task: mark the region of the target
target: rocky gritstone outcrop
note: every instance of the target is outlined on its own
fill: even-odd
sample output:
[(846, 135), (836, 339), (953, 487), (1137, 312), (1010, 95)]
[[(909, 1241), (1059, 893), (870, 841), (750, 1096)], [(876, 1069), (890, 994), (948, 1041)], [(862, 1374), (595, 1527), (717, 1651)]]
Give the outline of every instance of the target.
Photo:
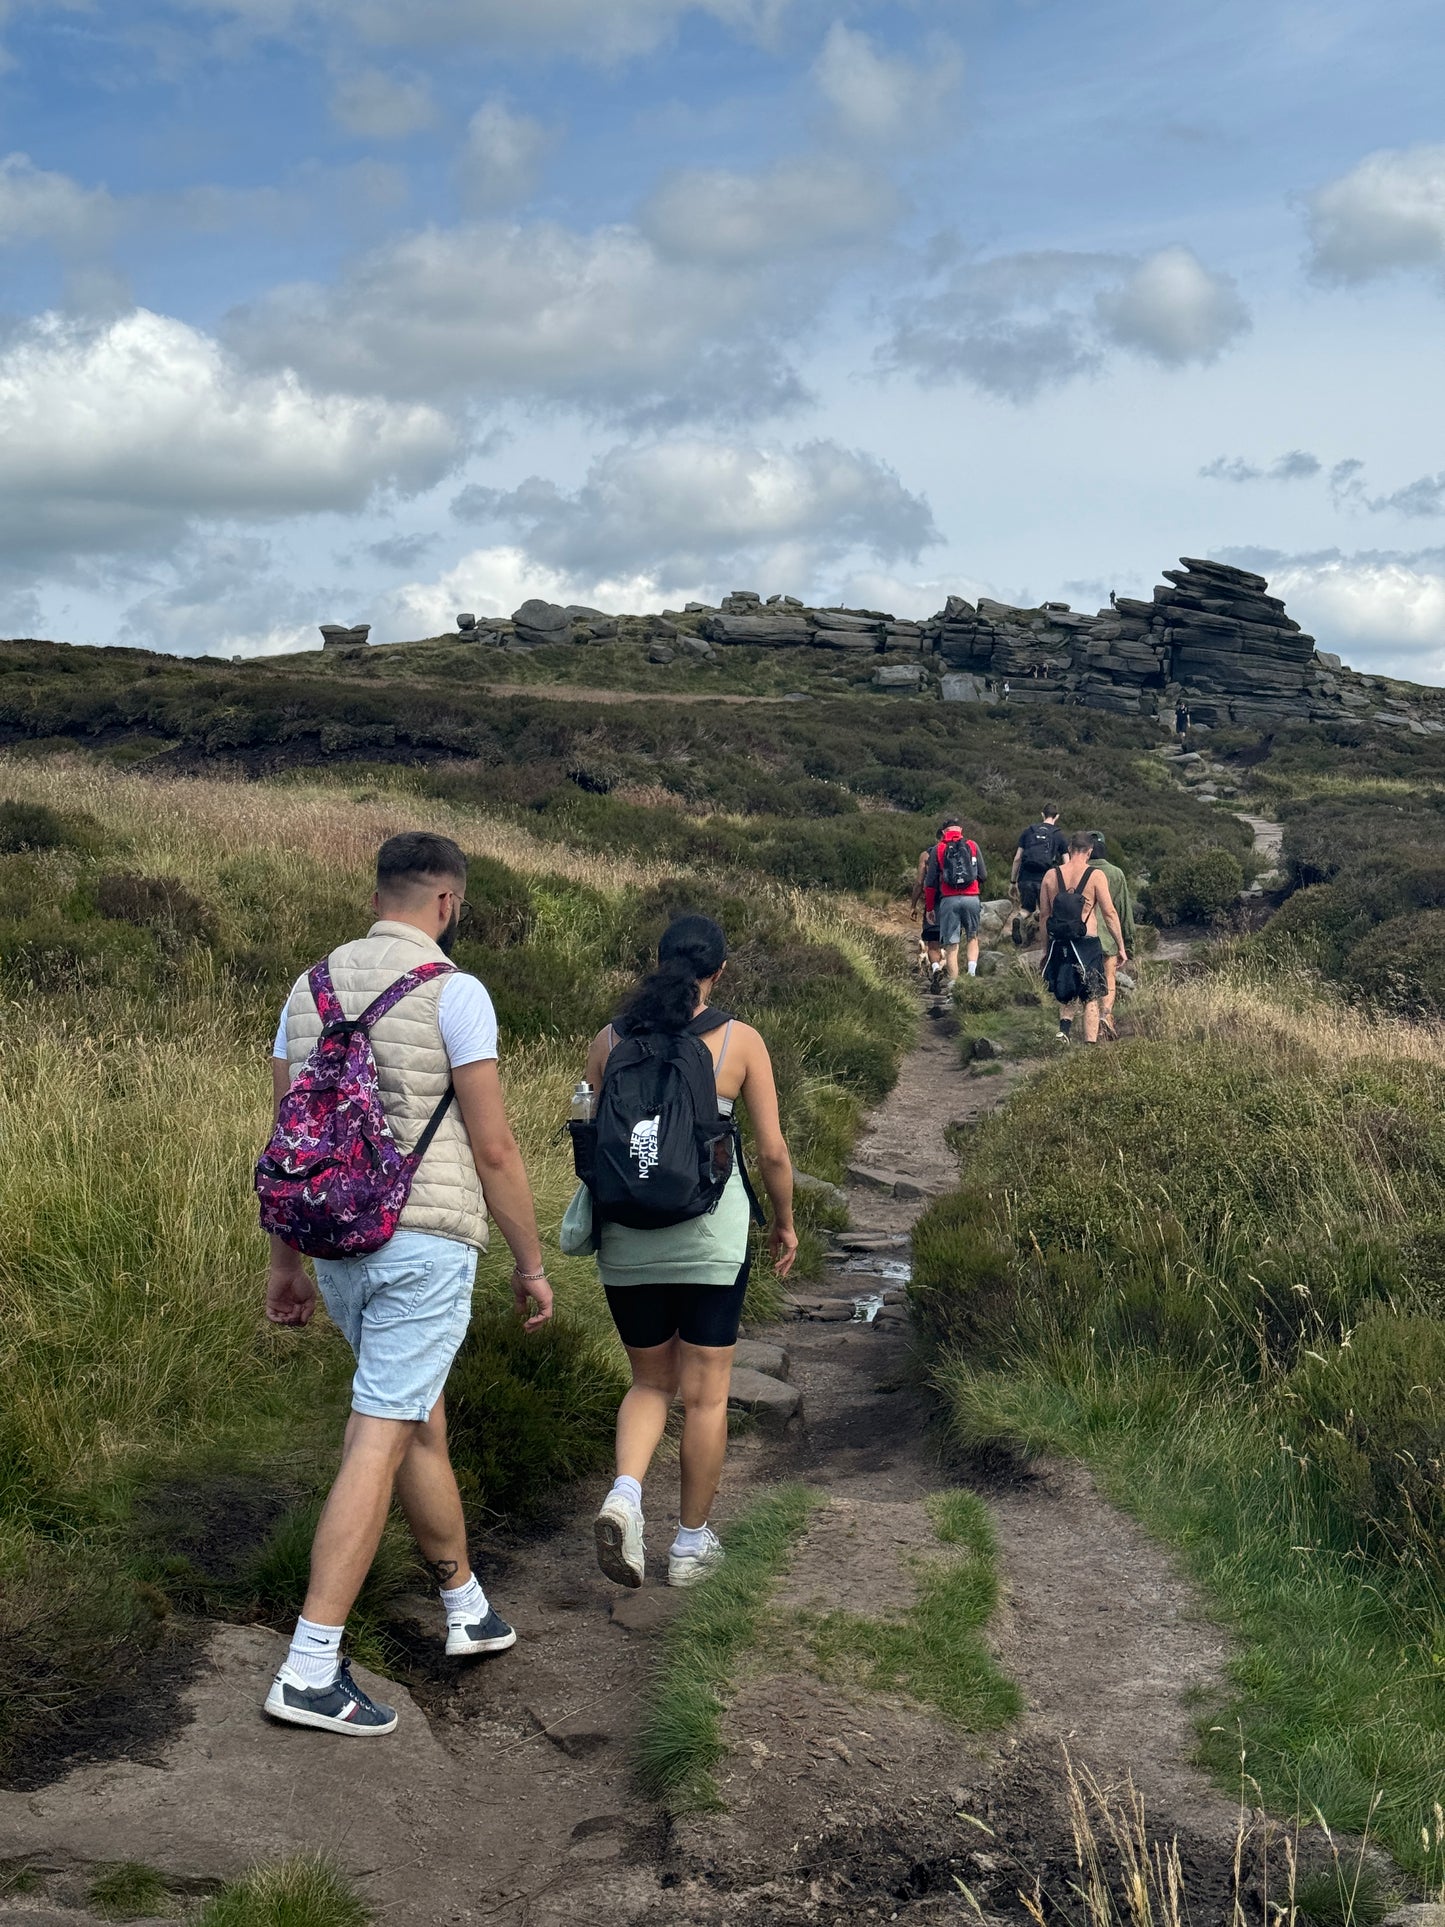
[(794, 597), (735, 590), (716, 607), (696, 602), (654, 616), (608, 615), (593, 608), (528, 600), (505, 622), (458, 616), (458, 635), (468, 641), (509, 650), (627, 640), (644, 643), (650, 661), (663, 666), (682, 655), (711, 660), (729, 646), (823, 649), (843, 655), (879, 657), (871, 679), (877, 689), (905, 694), (937, 691), (945, 701), (1075, 705), (1129, 715), (1171, 715), (1178, 700), (1187, 701), (1194, 724), (1264, 726), (1287, 721), (1332, 721), (1348, 716), (1421, 734), (1445, 733), (1445, 691), (1353, 672), (1333, 654), (1319, 652), (1261, 575), (1214, 560), (1185, 557), (1147, 601), (1119, 596), (1092, 616), (1053, 601), (1031, 609), (950, 595), (944, 608), (926, 621), (905, 620), (879, 610), (807, 606)]

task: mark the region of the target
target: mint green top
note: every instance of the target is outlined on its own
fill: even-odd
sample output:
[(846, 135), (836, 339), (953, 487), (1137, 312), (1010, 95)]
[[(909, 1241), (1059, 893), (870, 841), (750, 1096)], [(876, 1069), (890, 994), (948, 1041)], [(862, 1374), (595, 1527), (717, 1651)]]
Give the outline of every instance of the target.
[(697, 1284), (730, 1287), (735, 1284), (747, 1252), (750, 1209), (737, 1165), (714, 1211), (676, 1225), (640, 1230), (612, 1223), (602, 1225), (597, 1259), (602, 1284), (609, 1289), (648, 1284)]

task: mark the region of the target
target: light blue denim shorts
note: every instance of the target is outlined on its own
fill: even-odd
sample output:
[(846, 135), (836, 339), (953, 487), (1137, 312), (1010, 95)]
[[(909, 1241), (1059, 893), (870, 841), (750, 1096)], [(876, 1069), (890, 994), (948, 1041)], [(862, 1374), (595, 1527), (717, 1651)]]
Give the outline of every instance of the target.
[(426, 1421), (441, 1395), (453, 1361), (469, 1327), (477, 1253), (470, 1245), (431, 1234), (400, 1230), (379, 1250), (356, 1259), (314, 1261), (318, 1285), (332, 1320), (346, 1338), (358, 1361), (352, 1389), (352, 1409), (364, 1415), (402, 1421)]

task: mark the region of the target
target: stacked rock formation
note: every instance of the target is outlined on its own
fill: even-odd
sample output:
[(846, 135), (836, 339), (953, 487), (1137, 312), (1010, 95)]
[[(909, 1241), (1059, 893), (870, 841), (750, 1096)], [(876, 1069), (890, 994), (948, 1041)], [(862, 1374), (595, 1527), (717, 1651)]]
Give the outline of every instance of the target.
[[(1171, 716), (1182, 698), (1198, 725), (1269, 725), (1282, 721), (1325, 721), (1350, 716), (1419, 733), (1445, 733), (1445, 693), (1344, 669), (1338, 657), (1318, 652), (1261, 575), (1209, 559), (1185, 557), (1146, 600), (1117, 597), (1092, 616), (1055, 601), (1028, 608), (954, 596), (928, 621), (903, 620), (881, 610), (809, 606), (793, 596), (736, 589), (715, 606), (698, 602), (659, 614), (614, 616), (589, 607), (529, 599), (507, 621), (458, 616), (458, 638), (505, 650), (624, 641), (643, 645), (648, 661), (662, 669), (677, 659), (711, 661), (726, 647), (802, 648), (878, 658), (870, 681), (880, 692), (939, 694), (948, 702), (1076, 705), (1121, 714)], [(366, 640), (368, 629), (324, 625), (325, 647), (353, 647)]]
[(320, 625), (324, 650), (360, 647), (367, 644), (370, 632), (370, 624), (359, 624), (351, 626), (335, 624)]

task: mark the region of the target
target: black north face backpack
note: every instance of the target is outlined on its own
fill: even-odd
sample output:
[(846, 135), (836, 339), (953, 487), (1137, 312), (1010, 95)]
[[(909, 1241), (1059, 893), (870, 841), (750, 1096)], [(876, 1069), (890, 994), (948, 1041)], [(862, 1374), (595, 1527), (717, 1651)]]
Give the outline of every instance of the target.
[(649, 1032), (619, 1036), (603, 1073), (594, 1124), (573, 1127), (576, 1169), (591, 1193), (597, 1220), (648, 1230), (681, 1223), (711, 1212), (720, 1199), (740, 1157), (736, 1123), (719, 1112), (714, 1063), (700, 1036), (728, 1021), (725, 1014), (703, 1011), (683, 1033)]

